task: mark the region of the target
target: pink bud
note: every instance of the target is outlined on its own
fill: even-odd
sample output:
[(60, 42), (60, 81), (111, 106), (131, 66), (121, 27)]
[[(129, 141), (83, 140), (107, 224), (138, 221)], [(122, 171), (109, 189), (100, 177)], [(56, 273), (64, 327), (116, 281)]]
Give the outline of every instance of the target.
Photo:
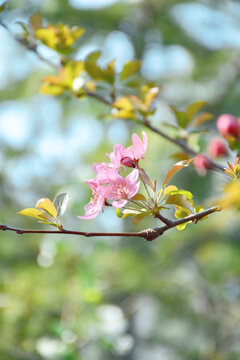
[(121, 159), (121, 163), (125, 166), (135, 168), (135, 164), (134, 160), (129, 157), (125, 157)]
[(215, 138), (211, 140), (208, 147), (208, 152), (210, 156), (214, 158), (224, 156), (228, 154), (227, 149), (224, 143), (221, 139), (217, 138)]
[(197, 171), (199, 175), (204, 176), (206, 175), (207, 171), (207, 170), (211, 168), (211, 164), (209, 159), (204, 155), (202, 154), (198, 154), (194, 159), (193, 164)]
[(217, 120), (217, 127), (220, 133), (224, 136), (231, 136), (237, 138), (239, 137), (240, 130), (239, 125), (238, 118), (230, 114), (222, 114)]

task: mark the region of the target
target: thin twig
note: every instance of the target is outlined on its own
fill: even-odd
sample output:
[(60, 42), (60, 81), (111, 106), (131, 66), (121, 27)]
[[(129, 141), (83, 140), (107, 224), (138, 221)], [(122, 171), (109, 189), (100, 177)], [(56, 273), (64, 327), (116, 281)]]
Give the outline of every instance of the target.
[(101, 237), (99, 236), (110, 237), (120, 236), (123, 237), (141, 237), (148, 241), (154, 240), (163, 234), (168, 230), (186, 222), (192, 221), (190, 222), (196, 223), (204, 217), (212, 213), (219, 211), (219, 207), (212, 207), (196, 214), (191, 215), (186, 217), (182, 219), (171, 221), (169, 220), (165, 226), (159, 227), (152, 229), (146, 229), (142, 231), (136, 232), (93, 232), (71, 231), (73, 230), (62, 229), (58, 231), (56, 230), (37, 230), (21, 229), (15, 228), (0, 224), (0, 230), (5, 231), (11, 231), (21, 235), (24, 234), (50, 234), (75, 235), (87, 237)]

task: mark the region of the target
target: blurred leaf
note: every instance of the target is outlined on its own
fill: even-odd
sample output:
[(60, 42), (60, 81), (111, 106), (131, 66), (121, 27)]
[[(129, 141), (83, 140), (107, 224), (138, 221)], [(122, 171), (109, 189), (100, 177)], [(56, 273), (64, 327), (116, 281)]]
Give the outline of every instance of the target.
[(35, 31), (36, 29), (37, 31), (37, 29), (42, 27), (42, 17), (40, 13), (37, 12), (35, 13), (30, 17), (29, 21), (29, 25), (31, 29)]
[(177, 163), (172, 166), (170, 170), (169, 170), (163, 183), (163, 187), (165, 187), (172, 177), (180, 170), (185, 167), (187, 167), (192, 163), (193, 159), (187, 159), (189, 160), (184, 160)]
[(57, 212), (57, 216), (62, 216), (66, 210), (69, 199), (69, 195), (66, 193), (62, 193), (58, 195), (57, 195), (54, 201), (54, 207), (56, 208)]
[(174, 113), (176, 117), (178, 125), (182, 128), (185, 129), (187, 126), (189, 122), (189, 120), (186, 113), (181, 111), (178, 111), (175, 107), (171, 105), (170, 107)]
[(206, 122), (213, 119), (213, 114), (212, 114), (208, 112), (204, 112), (202, 113), (196, 117), (193, 123), (194, 126), (198, 126), (201, 125)]
[(114, 102), (112, 106), (113, 108), (111, 114), (116, 118), (130, 119), (134, 119), (135, 117), (135, 111), (134, 107), (132, 103), (129, 99), (128, 97), (121, 97)]
[(183, 160), (187, 160), (189, 159), (189, 155), (187, 153), (183, 152), (178, 152), (173, 154), (169, 157), (172, 158), (175, 160), (181, 161)]
[(202, 101), (198, 101), (200, 102), (195, 102), (186, 107), (186, 112), (188, 119), (189, 122), (192, 121), (195, 116), (199, 110), (203, 108), (207, 103), (208, 102)]
[(91, 53), (90, 53), (87, 57), (85, 61), (85, 66), (86, 70), (91, 77), (96, 80), (102, 80), (103, 77), (102, 70), (98, 64), (97, 65), (97, 61), (101, 55), (101, 53), (100, 51), (96, 51)]
[(141, 61), (137, 60), (133, 60), (124, 64), (123, 68), (120, 74), (120, 80), (122, 81), (128, 78), (134, 74), (138, 71), (141, 65)]
[(72, 52), (73, 48), (72, 47), (76, 40), (84, 34), (85, 30), (77, 26), (70, 28), (63, 23), (59, 23), (55, 26), (50, 24), (46, 27), (40, 28), (35, 29), (35, 37), (44, 44), (52, 49), (64, 54), (68, 54)]
[(5, 10), (7, 3), (8, 2), (5, 2), (1, 4), (0, 7), (0, 14)]

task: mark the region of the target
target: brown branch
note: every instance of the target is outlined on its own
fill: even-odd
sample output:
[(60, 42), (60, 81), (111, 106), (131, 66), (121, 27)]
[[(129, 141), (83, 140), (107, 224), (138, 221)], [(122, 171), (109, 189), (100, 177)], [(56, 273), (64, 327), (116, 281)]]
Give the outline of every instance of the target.
[(37, 49), (37, 45), (28, 43), (25, 39), (16, 35), (9, 29), (7, 25), (2, 22), (2, 20), (0, 20), (0, 26), (2, 26), (8, 33), (12, 38), (26, 49), (29, 51), (33, 52), (38, 58), (38, 59), (47, 64), (55, 69), (60, 69), (60, 67), (56, 65), (47, 59), (43, 57), (42, 56), (38, 51)]
[[(162, 131), (158, 129), (153, 126), (148, 122), (143, 122), (144, 126), (156, 133), (162, 137), (166, 139), (170, 142), (181, 148), (183, 150), (188, 154), (191, 156), (195, 156), (198, 154), (186, 144), (183, 142), (172, 137), (168, 135)], [(208, 158), (209, 162), (210, 161), (212, 171), (213, 170), (223, 172), (225, 173), (224, 167), (223, 167), (215, 162)]]
[(166, 232), (166, 231), (179, 225), (190, 221), (196, 223), (201, 219), (206, 216), (212, 213), (219, 211), (219, 207), (212, 207), (196, 214), (191, 215), (186, 217), (182, 219), (172, 221), (168, 220), (168, 224), (163, 226), (152, 229), (146, 229), (142, 231), (136, 232), (122, 232), (124, 233), (118, 232), (111, 232), (107, 233), (103, 232), (87, 232), (67, 230), (62, 228), (60, 231), (54, 230), (35, 230), (21, 229), (10, 227), (6, 225), (0, 224), (0, 230), (5, 231), (11, 231), (21, 235), (24, 234), (50, 234), (75, 235), (87, 237), (98, 237), (103, 236), (112, 237), (116, 236), (129, 237), (141, 237), (148, 241), (154, 240)]

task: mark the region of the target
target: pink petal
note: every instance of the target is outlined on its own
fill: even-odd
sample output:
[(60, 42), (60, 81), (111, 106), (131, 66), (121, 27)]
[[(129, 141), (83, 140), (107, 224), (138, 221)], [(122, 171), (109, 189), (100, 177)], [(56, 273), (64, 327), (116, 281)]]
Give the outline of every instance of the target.
[(122, 199), (120, 200), (114, 201), (112, 204), (113, 207), (118, 208), (122, 208), (127, 202), (127, 200)]
[(133, 170), (125, 179), (127, 185), (130, 186), (128, 185), (136, 184), (136, 183), (138, 179), (139, 173), (137, 169), (133, 169)]
[(144, 155), (146, 152), (148, 147), (148, 143), (147, 134), (143, 131), (142, 130), (143, 143), (143, 147)]
[(135, 159), (137, 160), (141, 158), (143, 156), (144, 152), (143, 148), (143, 144), (141, 140), (138, 135), (134, 133), (132, 136), (133, 148), (133, 154)]
[(98, 186), (98, 182), (97, 182), (96, 178), (92, 179), (87, 179), (83, 180), (91, 189), (91, 191), (92, 189), (94, 193), (95, 192)]
[(136, 183), (138, 184), (132, 186), (129, 192), (128, 197), (130, 199), (137, 194), (138, 191), (140, 186), (140, 182)]
[(79, 219), (88, 220), (90, 220), (96, 217), (102, 209), (104, 205), (105, 201), (105, 199), (101, 196), (98, 197), (97, 202), (91, 201), (86, 205), (84, 209), (85, 211), (85, 215), (81, 216), (78, 216)]

